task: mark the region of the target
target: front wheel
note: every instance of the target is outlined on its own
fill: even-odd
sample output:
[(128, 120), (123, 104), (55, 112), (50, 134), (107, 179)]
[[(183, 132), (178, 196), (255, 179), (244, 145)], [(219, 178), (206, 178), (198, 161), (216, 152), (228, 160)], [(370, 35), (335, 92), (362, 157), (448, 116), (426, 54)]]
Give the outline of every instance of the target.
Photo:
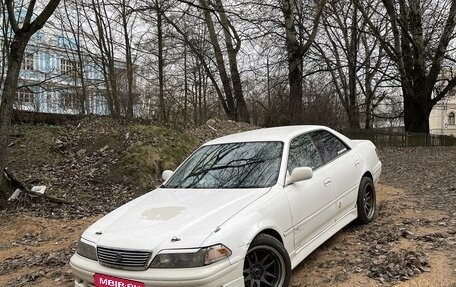
[(244, 261), (244, 269), (243, 271), (245, 287), (284, 287), (288, 286), (291, 276), (291, 263), (287, 252), (279, 240), (269, 235), (265, 234), (259, 234), (252, 242)]
[(376, 211), (376, 194), (374, 184), (371, 178), (367, 177), (363, 177), (361, 180), (358, 193), (357, 204), (357, 208), (358, 216), (357, 221), (361, 224), (366, 224), (371, 222), (374, 218)]

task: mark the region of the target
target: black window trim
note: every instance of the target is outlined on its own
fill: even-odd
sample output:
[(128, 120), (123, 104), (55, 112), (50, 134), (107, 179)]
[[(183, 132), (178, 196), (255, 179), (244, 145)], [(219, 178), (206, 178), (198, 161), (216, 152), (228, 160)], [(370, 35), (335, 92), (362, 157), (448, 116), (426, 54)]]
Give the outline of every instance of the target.
[(330, 160), (326, 162), (325, 163), (324, 158), (320, 150), (313, 140), (312, 136), (310, 136), (311, 139), (314, 143), (323, 161), (324, 162), (322, 166), (324, 166), (332, 162), (348, 152), (349, 151), (351, 150), (351, 147), (343, 140), (335, 134), (325, 129), (317, 129), (319, 130), (314, 130), (309, 132), (309, 133), (320, 132), (320, 131), (327, 132), (334, 136), (336, 138), (346, 147), (346, 150), (342, 152), (337, 154), (337, 156)]
[[(288, 144), (288, 153), (285, 167), (287, 171), (288, 169), (288, 164), (290, 151), (291, 143), (294, 139), (300, 136), (304, 135), (308, 135), (309, 139), (311, 140), (320, 156), (322, 163), (321, 165), (311, 170), (314, 172), (322, 167), (323, 167), (337, 159), (352, 149), (345, 141), (335, 134), (325, 129), (317, 129), (315, 130), (307, 131), (292, 138), (290, 140)], [(330, 133), (332, 135), (338, 139), (346, 148), (346, 150), (340, 153), (334, 158), (329, 161), (325, 162), (325, 161), (321, 152), (311, 135), (311, 133), (317, 132), (321, 132), (321, 131)]]

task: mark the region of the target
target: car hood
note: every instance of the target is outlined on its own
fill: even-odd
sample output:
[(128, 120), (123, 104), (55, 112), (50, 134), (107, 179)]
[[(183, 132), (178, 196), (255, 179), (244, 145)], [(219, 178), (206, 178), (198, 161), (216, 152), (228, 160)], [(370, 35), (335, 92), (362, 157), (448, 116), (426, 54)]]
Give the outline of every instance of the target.
[(152, 250), (155, 254), (162, 249), (189, 248), (200, 247), (206, 238), (231, 217), (270, 190), (270, 188), (252, 189), (199, 190), (193, 189), (177, 189), (159, 188), (124, 205), (110, 213), (96, 222), (85, 231), (82, 237), (100, 246), (123, 249)]

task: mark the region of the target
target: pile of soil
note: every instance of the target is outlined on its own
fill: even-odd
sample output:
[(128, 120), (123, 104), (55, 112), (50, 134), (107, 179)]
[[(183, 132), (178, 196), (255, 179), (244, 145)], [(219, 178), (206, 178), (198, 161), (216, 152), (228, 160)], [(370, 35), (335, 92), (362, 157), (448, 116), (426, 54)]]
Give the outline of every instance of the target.
[(129, 122), (102, 117), (89, 117), (77, 122), (73, 122), (62, 126), (34, 125), (18, 125), (13, 128), (7, 166), (18, 178), (29, 186), (42, 185), (46, 186), (46, 194), (73, 202), (75, 205), (63, 205), (37, 199), (31, 200), (26, 199), (13, 202), (7, 208), (8, 212), (32, 212), (36, 215), (60, 218), (80, 218), (107, 212), (159, 185), (161, 172), (165, 169), (173, 169), (191, 152), (198, 146), (197, 140), (180, 132), (165, 128)]

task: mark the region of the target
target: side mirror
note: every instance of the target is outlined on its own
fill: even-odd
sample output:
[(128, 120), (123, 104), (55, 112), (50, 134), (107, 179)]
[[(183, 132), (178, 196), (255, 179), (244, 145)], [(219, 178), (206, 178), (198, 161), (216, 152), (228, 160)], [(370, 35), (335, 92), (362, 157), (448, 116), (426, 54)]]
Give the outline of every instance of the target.
[(174, 171), (170, 170), (166, 170), (162, 172), (162, 178), (165, 182), (166, 181), (173, 175)]
[(313, 177), (313, 172), (311, 168), (309, 167), (297, 167), (292, 170), (291, 175), (287, 175), (286, 180), (286, 185), (292, 184), (293, 183), (310, 179)]

